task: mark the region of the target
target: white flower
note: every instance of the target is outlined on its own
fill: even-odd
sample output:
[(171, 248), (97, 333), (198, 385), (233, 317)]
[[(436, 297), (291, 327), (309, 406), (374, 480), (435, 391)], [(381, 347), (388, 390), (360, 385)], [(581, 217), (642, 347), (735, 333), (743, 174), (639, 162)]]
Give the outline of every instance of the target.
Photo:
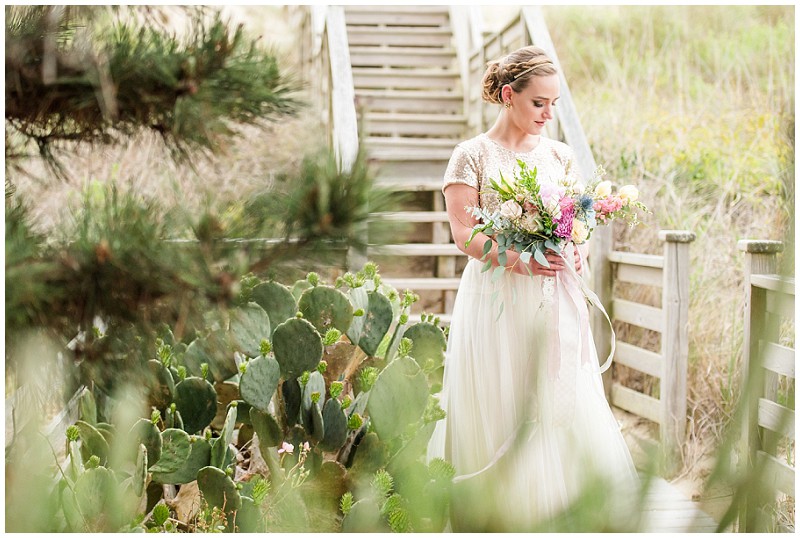
[(603, 198), (611, 195), (612, 185), (610, 181), (602, 181), (594, 188), (595, 194), (598, 198)]
[(618, 193), (621, 199), (626, 202), (633, 202), (637, 200), (639, 196), (639, 192), (637, 188), (633, 185), (626, 185), (619, 189)]
[(575, 182), (573, 186), (572, 185), (573, 193), (579, 195), (584, 193), (585, 189), (584, 185), (578, 182)]
[(579, 244), (585, 242), (588, 236), (589, 231), (585, 224), (580, 219), (574, 219), (572, 229), (572, 239), (574, 243)]
[(538, 213), (527, 213), (521, 218), (520, 225), (522, 228), (530, 233), (534, 233), (540, 230), (542, 226), (542, 219)]
[(509, 219), (514, 219), (520, 217), (522, 214), (522, 208), (516, 201), (512, 200), (508, 200), (502, 204), (500, 208), (500, 213), (502, 217)]

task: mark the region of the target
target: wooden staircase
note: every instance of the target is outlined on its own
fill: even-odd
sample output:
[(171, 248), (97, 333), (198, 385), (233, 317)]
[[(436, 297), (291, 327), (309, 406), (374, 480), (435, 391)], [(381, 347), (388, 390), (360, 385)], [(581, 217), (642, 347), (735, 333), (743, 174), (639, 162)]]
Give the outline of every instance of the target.
[(361, 119), (363, 144), (370, 163), (376, 169), (378, 182), (408, 195), (408, 211), (374, 214), (374, 219), (409, 223), (410, 233), (398, 238), (396, 244), (370, 248), (367, 256), (378, 263), (384, 279), (400, 290), (411, 289), (422, 297), (411, 312), (418, 316), (422, 311), (439, 315), (444, 322), (448, 321), (459, 279), (466, 258), (452, 242), (441, 189), (443, 176), (454, 146), (466, 136), (467, 126), (460, 72), (454, 47), (448, 6), (353, 6), (345, 6), (345, 18), (357, 111)]

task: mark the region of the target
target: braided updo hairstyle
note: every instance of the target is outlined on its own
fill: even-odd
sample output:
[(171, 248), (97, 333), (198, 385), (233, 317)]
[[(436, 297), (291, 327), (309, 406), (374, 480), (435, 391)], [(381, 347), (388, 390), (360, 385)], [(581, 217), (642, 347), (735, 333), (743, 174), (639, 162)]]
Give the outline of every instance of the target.
[(482, 79), (483, 90), (482, 95), (483, 100), (490, 103), (503, 104), (501, 92), (504, 85), (509, 84), (515, 92), (520, 92), (526, 87), (532, 77), (558, 74), (556, 67), (542, 48), (534, 46), (528, 46), (519, 49), (498, 60), (487, 62), (487, 68)]

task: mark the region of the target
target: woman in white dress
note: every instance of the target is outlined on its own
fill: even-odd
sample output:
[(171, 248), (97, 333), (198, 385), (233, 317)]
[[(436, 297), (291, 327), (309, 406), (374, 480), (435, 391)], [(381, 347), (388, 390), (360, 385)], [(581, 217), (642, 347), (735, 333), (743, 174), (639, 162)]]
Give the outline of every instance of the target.
[[(453, 309), (440, 402), (448, 416), (438, 423), (428, 448), (428, 458), (442, 457), (454, 464), (456, 474), (450, 521), (454, 531), (530, 530), (567, 509), (595, 477), (610, 480), (604, 492), (626, 498), (635, 494), (636, 472), (629, 452), (603, 392), (599, 363), (588, 324), (588, 311), (579, 280), (585, 268), (584, 256), (571, 242), (563, 257), (548, 252), (549, 268), (531, 258), (527, 270), (516, 252), (507, 251), (506, 272), (494, 282), (491, 271), (481, 272), (484, 242), (489, 238), (481, 233), (465, 248), (476, 220), (465, 208), (479, 206), (494, 212), (499, 206), (497, 194), (490, 188), (489, 179), (512, 178), (519, 158), (537, 169), (539, 182), (556, 182), (569, 175), (580, 181), (572, 150), (566, 145), (541, 135), (559, 99), (559, 78), (554, 64), (539, 47), (524, 47), (489, 65), (483, 79), (483, 99), (503, 106), (495, 124), (488, 131), (457, 145), (449, 162), (443, 188), (453, 237), (458, 247), (469, 256)], [(498, 266), (496, 242), (489, 255), (493, 266)]]

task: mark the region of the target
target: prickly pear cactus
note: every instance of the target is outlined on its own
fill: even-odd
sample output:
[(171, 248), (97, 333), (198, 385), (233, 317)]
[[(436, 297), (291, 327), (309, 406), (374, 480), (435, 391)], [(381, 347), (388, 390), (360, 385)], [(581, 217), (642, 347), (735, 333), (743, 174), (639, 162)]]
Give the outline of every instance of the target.
[(239, 372), (234, 359), (234, 353), (228, 332), (218, 329), (204, 337), (195, 339), (187, 348), (183, 356), (183, 362), (189, 374), (198, 377), (202, 376), (202, 364), (207, 364), (211, 381), (222, 382)]
[(196, 433), (209, 425), (216, 415), (217, 409), (217, 394), (212, 385), (200, 377), (188, 377), (176, 385), (176, 400), (177, 410), (181, 415), (184, 425), (184, 429), (189, 433)]
[(354, 317), (347, 334), (350, 341), (358, 345), (369, 356), (375, 356), (379, 346), (391, 327), (394, 317), (392, 305), (387, 297), (376, 291), (367, 291), (362, 287), (350, 290), (350, 296), (356, 308), (365, 312), (362, 316)]
[(273, 335), (273, 349), (275, 357), (280, 366), (281, 373), (285, 380), (298, 377), (305, 371), (312, 371), (318, 366), (323, 354), (323, 345), (321, 336), (312, 324), (304, 319), (294, 318), (288, 320), (277, 327)]
[(322, 420), (324, 424), (324, 436), (319, 446), (321, 450), (328, 451), (335, 451), (341, 448), (344, 444), (347, 438), (348, 431), (347, 418), (341, 407), (341, 403), (335, 399), (330, 399), (325, 402), (322, 412)]
[(428, 399), (428, 385), (425, 375), (415, 361), (409, 357), (399, 357), (390, 363), (378, 376), (370, 392), (367, 408), (373, 428), (378, 435), (383, 439), (389, 440), (402, 434), (406, 427), (419, 421), (426, 407)]
[(335, 328), (343, 333), (347, 331), (353, 319), (354, 308), (347, 296), (335, 288), (328, 286), (317, 286), (305, 291), (298, 302), (299, 309), (303, 314), (304, 318), (311, 322), (318, 331), (322, 334), (326, 333), (328, 329)]
[[(251, 300), (261, 306), (268, 314), (273, 333), (278, 325), (288, 319), (294, 317), (298, 309), (297, 302), (290, 289), (277, 282), (270, 281), (259, 284), (252, 291), (252, 295)], [(271, 339), (272, 333), (269, 335)]]
[(266, 311), (258, 303), (251, 302), (246, 305), (231, 311), (230, 325), (231, 339), (235, 350), (253, 358), (260, 354), (260, 347), (262, 339), (269, 339), (272, 333), (270, 326), (270, 319)]
[(202, 468), (198, 473), (197, 478), (198, 486), (203, 496), (210, 506), (215, 506), (227, 512), (231, 512), (240, 509), (242, 504), (241, 497), (235, 483), (231, 479), (224, 471), (212, 466)]
[(75, 423), (79, 431), (82, 442), (80, 450), (81, 451), (82, 461), (86, 462), (93, 455), (98, 457), (101, 465), (104, 465), (108, 458), (109, 452), (109, 444), (100, 432), (93, 426), (86, 422), (80, 420)]
[(159, 361), (154, 359), (149, 361), (147, 365), (150, 375), (146, 376), (145, 384), (148, 395), (148, 407), (154, 407), (163, 411), (173, 402), (174, 398), (175, 384), (172, 376), (168, 369)]
[(279, 445), (283, 436), (283, 433), (275, 418), (269, 413), (255, 408), (251, 408), (250, 413), (250, 419), (259, 440), (259, 446), (264, 447), (274, 447)]
[(210, 465), (211, 445), (205, 438), (198, 436), (189, 436), (190, 452), (182, 466), (173, 472), (160, 472), (154, 471), (152, 474), (153, 481), (160, 484), (186, 484), (196, 480), (199, 470)]
[(241, 398), (255, 408), (267, 413), (269, 404), (278, 386), (281, 372), (279, 362), (272, 356), (260, 356), (248, 362), (240, 380), (239, 387)]
[(148, 463), (151, 467), (157, 463), (161, 457), (163, 442), (161, 435), (158, 429), (151, 420), (145, 419), (139, 419), (133, 426), (130, 433), (135, 441), (136, 445), (143, 444), (147, 450), (147, 459)]
[(161, 456), (155, 464), (151, 464), (150, 471), (154, 473), (173, 473), (182, 467), (188, 458), (191, 451), (190, 439), (188, 434), (182, 430), (173, 428), (169, 428), (161, 432)]
[(219, 437), (212, 443), (211, 460), (211, 465), (223, 469), (226, 467), (226, 457), (230, 444), (232, 441), (237, 414), (237, 405), (234, 401), (229, 408), (224, 425)]

